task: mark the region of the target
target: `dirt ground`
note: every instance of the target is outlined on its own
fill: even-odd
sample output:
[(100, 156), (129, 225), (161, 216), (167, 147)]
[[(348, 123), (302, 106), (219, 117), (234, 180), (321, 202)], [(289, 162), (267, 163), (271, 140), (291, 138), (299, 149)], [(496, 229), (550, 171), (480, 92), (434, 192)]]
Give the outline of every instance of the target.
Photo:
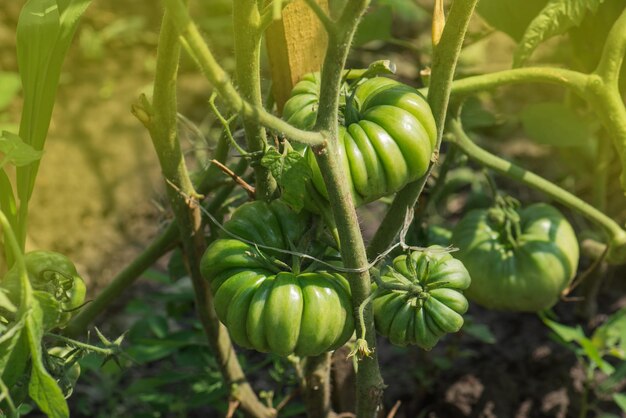
[[(105, 284), (147, 244), (163, 225), (167, 215), (164, 211), (163, 185), (157, 160), (148, 133), (129, 111), (142, 91), (148, 92), (153, 75), (159, 18), (156, 8), (150, 6), (152, 2), (143, 0), (116, 8), (116, 2), (95, 2), (88, 10), (65, 63), (49, 132), (33, 198), (31, 202), (28, 247), (59, 251), (70, 256), (88, 281), (90, 294), (94, 294)], [(14, 44), (15, 28), (22, 2), (5, 2), (0, 8), (0, 71), (17, 71)], [(124, 18), (129, 27), (120, 29), (123, 35), (108, 35), (105, 28)], [(10, 109), (12, 122), (18, 123), (21, 102), (18, 98)], [(153, 16), (142, 16), (132, 11), (154, 10)], [(203, 89), (186, 81), (186, 85), (196, 91)], [(103, 44), (104, 48), (98, 53), (96, 49)]]

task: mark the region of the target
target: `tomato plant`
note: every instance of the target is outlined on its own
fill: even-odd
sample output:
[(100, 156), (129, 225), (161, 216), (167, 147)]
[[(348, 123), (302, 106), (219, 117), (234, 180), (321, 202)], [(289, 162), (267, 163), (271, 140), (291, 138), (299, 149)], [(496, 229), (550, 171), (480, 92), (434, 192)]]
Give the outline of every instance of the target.
[[(65, 418), (70, 414), (69, 394), (80, 392), (79, 364), (89, 352), (122, 367), (133, 365), (121, 352), (123, 337), (111, 341), (92, 324), (114, 302), (126, 304), (129, 287), (150, 267), (154, 285), (185, 291), (133, 325), (130, 352), (137, 355), (151, 376), (130, 385), (129, 394), (172, 385), (191, 387), (189, 397), (143, 395), (130, 404), (137, 415), (186, 415), (190, 410), (234, 416), (239, 412), (258, 418), (303, 414), (323, 418), (346, 413), (368, 418), (379, 415), (387, 400), (380, 364), (389, 364), (389, 353), (419, 367), (430, 362), (436, 367), (411, 374), (425, 383), (404, 415), (436, 414), (439, 372), (465, 366), (480, 355), (477, 344), (503, 343), (502, 325), (492, 335), (483, 321), (506, 321), (506, 314), (485, 314), (489, 310), (541, 312), (542, 323), (533, 315), (515, 316), (547, 325), (587, 363), (585, 383), (590, 386), (597, 368), (611, 376), (605, 395), (624, 411), (625, 398), (614, 393), (624, 375), (623, 311), (592, 333), (557, 324), (551, 316), (573, 307), (556, 302), (574, 292), (588, 305), (597, 302), (601, 281), (626, 263), (626, 214), (617, 199), (626, 188), (626, 109), (623, 98), (623, 63), (626, 50), (626, 5), (623, 0), (570, 2), (563, 0), (481, 0), (479, 21), (472, 22), (478, 0), (443, 2), (363, 0), (212, 1), (206, 8), (227, 17), (228, 25), (202, 20), (198, 5), (182, 0), (164, 0), (159, 37), (145, 36), (145, 49), (156, 46), (156, 61), (140, 64), (144, 73), (154, 75), (153, 88), (132, 104), (132, 113), (147, 130), (163, 177), (163, 211), (167, 226), (87, 304), (85, 282), (67, 256), (35, 249), (38, 230), (27, 222), (42, 160), (64, 59), (89, 0), (27, 0), (16, 28), (17, 59), (24, 98), (20, 123), (0, 136), (0, 214), (2, 253), (0, 292), (0, 415), (18, 416), (35, 404), (47, 416)], [(484, 64), (502, 65), (483, 40), (499, 29), (517, 42), (511, 67), (484, 74)], [(190, 93), (179, 80), (192, 74), (194, 64), (206, 79), (210, 90), (194, 85), (194, 93), (209, 104), (212, 114), (204, 115), (200, 105), (191, 112), (176, 95)], [(536, 46), (555, 35), (565, 35), (543, 51), (558, 66), (528, 65)], [(99, 49), (130, 32), (126, 21), (100, 29)], [(260, 370), (272, 362), (273, 382), (287, 375), (291, 384), (256, 392), (254, 384), (267, 381)], [(508, 90), (501, 97), (490, 90), (521, 83), (552, 83), (553, 89)], [(333, 384), (355, 399), (346, 409), (334, 398)], [(554, 146), (569, 164), (543, 164)], [(495, 207), (483, 208), (486, 196), (480, 177), (497, 197)], [(161, 299), (163, 294), (146, 285), (139, 297)], [(476, 411), (464, 404), (463, 415), (495, 415), (494, 411)], [(157, 260), (171, 253), (167, 278)], [(583, 417), (590, 409), (587, 390), (579, 408)], [(185, 372), (172, 371), (172, 364), (194, 369), (193, 380)], [(493, 175), (507, 193), (523, 200), (500, 197)], [(132, 302), (127, 312), (153, 309)], [(147, 398), (155, 410), (135, 410)], [(536, 167), (541, 176), (509, 160)], [(95, 173), (107, 167), (94, 157)], [(64, 77), (63, 89), (80, 77)], [(88, 340), (93, 330), (99, 341), (93, 346)], [(243, 347), (270, 354), (238, 352)], [(189, 319), (193, 299), (197, 317)], [(95, 31), (81, 37), (85, 46)], [(109, 88), (98, 89), (104, 102)], [(68, 75), (81, 68), (67, 65)], [(597, 52), (580, 57), (584, 48)], [(105, 321), (115, 332), (117, 321)], [(115, 405), (114, 414), (128, 413)], [(125, 394), (120, 388), (103, 392)], [(347, 371), (342, 380), (333, 373)]]

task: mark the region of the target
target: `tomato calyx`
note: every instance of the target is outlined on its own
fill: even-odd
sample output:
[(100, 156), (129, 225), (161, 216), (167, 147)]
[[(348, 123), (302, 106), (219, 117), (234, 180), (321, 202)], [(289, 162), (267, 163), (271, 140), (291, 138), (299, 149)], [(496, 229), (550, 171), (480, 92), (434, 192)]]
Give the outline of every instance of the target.
[(510, 196), (502, 195), (498, 194), (495, 199), (495, 206), (488, 210), (488, 219), (500, 233), (500, 241), (507, 249), (512, 250), (519, 248), (519, 240), (522, 234), (521, 227), (521, 219), (518, 211), (520, 207), (520, 202), (516, 199)]

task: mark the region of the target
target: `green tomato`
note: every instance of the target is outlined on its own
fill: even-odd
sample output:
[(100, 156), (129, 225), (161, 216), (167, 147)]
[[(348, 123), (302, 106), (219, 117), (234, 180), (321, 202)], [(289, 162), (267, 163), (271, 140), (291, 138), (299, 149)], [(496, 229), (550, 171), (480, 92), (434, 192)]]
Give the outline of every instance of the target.
[(287, 265), (293, 257), (266, 247), (288, 250), (294, 249), (309, 227), (308, 215), (294, 213), (283, 203), (279, 201), (268, 203), (257, 201), (241, 205), (224, 226), (228, 232), (209, 246), (201, 261), (201, 273), (210, 283), (214, 297), (216, 313), (221, 322), (225, 324), (234, 342), (244, 347), (286, 356), (292, 354), (303, 356), (317, 355), (341, 347), (353, 334), (354, 328), (349, 287), (345, 278), (338, 274), (321, 271), (297, 273), (289, 271)]
[[(77, 309), (84, 303), (86, 288), (84, 281), (79, 275), (74, 265), (69, 258), (59, 253), (47, 251), (33, 251), (24, 255), (25, 264), (31, 286), (44, 311), (44, 323), (49, 324), (46, 328), (62, 327), (67, 324)], [(19, 305), (21, 296), (21, 285), (17, 268), (15, 264), (7, 274), (0, 285), (8, 290), (9, 297), (14, 304)]]
[(538, 203), (517, 211), (518, 221), (509, 222), (505, 213), (498, 209), (470, 211), (456, 226), (453, 233), (452, 244), (460, 249), (458, 256), (464, 263), (473, 278), (472, 284), (466, 293), (470, 299), (490, 309), (534, 312), (550, 308), (556, 304), (562, 291), (568, 286), (576, 274), (579, 257), (579, 246), (574, 230), (558, 210), (546, 204)]
[[(345, 87), (342, 101), (347, 104), (340, 113), (339, 154), (350, 185), (354, 202), (358, 206), (397, 192), (408, 183), (416, 180), (426, 174), (436, 143), (436, 125), (430, 108), (424, 97), (414, 88), (384, 77), (375, 77), (367, 80), (357, 86), (354, 94)], [(294, 88), (283, 110), (283, 118), (293, 125), (302, 129), (312, 129), (316, 121), (320, 87), (319, 74), (307, 74)], [(305, 154), (313, 173), (313, 183), (318, 192), (327, 198), (328, 194), (312, 149), (307, 149)]]
[(453, 257), (440, 246), (432, 246), (424, 251), (415, 251), (408, 255), (401, 255), (394, 259), (393, 266), (387, 266), (380, 277), (385, 284), (405, 286), (411, 290), (378, 290), (373, 305), (376, 329), (382, 335), (388, 337), (392, 344), (403, 346), (413, 344), (425, 349), (431, 349), (445, 334), (459, 331), (464, 322), (462, 315), (468, 310), (468, 302), (461, 292), (469, 286), (471, 281), (469, 273), (462, 263)]

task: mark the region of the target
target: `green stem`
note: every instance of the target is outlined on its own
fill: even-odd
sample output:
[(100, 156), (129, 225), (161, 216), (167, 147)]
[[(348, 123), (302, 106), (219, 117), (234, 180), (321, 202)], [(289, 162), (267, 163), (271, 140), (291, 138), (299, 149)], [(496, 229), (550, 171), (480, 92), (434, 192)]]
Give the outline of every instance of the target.
[[(195, 199), (197, 195), (188, 173), (178, 139), (176, 119), (177, 112), (176, 83), (181, 45), (179, 41), (178, 33), (168, 9), (165, 13), (159, 40), (152, 106), (140, 112), (143, 121), (149, 131), (166, 181), (169, 200), (176, 218), (179, 234), (190, 275), (193, 284), (198, 316), (208, 338), (208, 342), (217, 358), (226, 383), (231, 387), (233, 396), (240, 401), (243, 410), (255, 417), (267, 417), (275, 415), (274, 411), (266, 407), (259, 401), (244, 375), (226, 329), (219, 321), (214, 309), (212, 296), (208, 285), (199, 272), (200, 260), (206, 246), (199, 207)], [(186, 5), (177, 2), (187, 14)]]
[[(324, 179), (340, 240), (340, 250), (344, 264), (347, 268), (365, 270), (360, 273), (352, 273), (348, 275), (351, 289), (354, 314), (358, 320), (358, 309), (371, 293), (371, 286), (369, 274), (367, 270), (368, 261), (355, 209), (342, 164), (340, 162), (338, 150), (338, 115), (339, 95), (343, 69), (351, 42), (358, 23), (370, 1), (364, 0), (348, 2), (337, 22), (337, 32), (329, 34), (329, 40), (321, 75), (320, 103), (315, 129), (326, 133), (328, 138), (333, 139), (325, 146), (314, 147), (316, 158)], [(379, 368), (376, 350), (372, 356), (363, 358), (359, 364), (357, 379), (357, 417), (375, 417), (381, 404), (384, 385)], [(368, 346), (373, 350), (376, 345), (373, 315), (370, 303), (364, 311), (365, 327), (357, 326), (357, 335), (366, 334)]]
[[(261, 17), (256, 0), (238, 0), (233, 3), (234, 37), (234, 45), (236, 64), (237, 85), (242, 99), (258, 109), (263, 109), (263, 100), (261, 90), (260, 75)], [(244, 116), (243, 124), (246, 135), (249, 152), (264, 151), (267, 146), (267, 140), (265, 128), (254, 119)], [(276, 189), (276, 183), (269, 169), (259, 164), (255, 166), (255, 177), (256, 199), (269, 201)]]
[(331, 353), (327, 352), (317, 356), (305, 358), (303, 371), (305, 387), (304, 398), (308, 418), (327, 418), (332, 415), (331, 401), (330, 396), (330, 385)]
[(610, 238), (612, 247), (620, 249), (626, 246), (626, 232), (611, 218), (574, 195), (566, 191), (545, 179), (512, 163), (492, 154), (476, 145), (463, 130), (459, 121), (454, 120), (449, 123), (453, 136), (448, 140), (456, 145), (467, 155), (481, 164), (499, 173), (522, 183), (546, 194), (555, 200), (579, 212), (600, 226)]
[(599, 63), (595, 71), (595, 73), (605, 80), (606, 83), (611, 85), (611, 87), (617, 89), (618, 87), (620, 72), (626, 52), (626, 10), (624, 10), (618, 18), (611, 29), (607, 37)]
[(308, 6), (316, 15), (324, 28), (328, 34), (336, 33), (336, 25), (334, 21), (330, 17), (321, 7), (316, 0), (304, 0)]
[(48, 333), (44, 336), (58, 340), (72, 346), (86, 350), (90, 352), (98, 353), (103, 356), (108, 356), (116, 354), (119, 352), (119, 349), (113, 348), (104, 348), (95, 346), (85, 343), (60, 335), (51, 333)]
[[(454, 1), (453, 3), (440, 42), (434, 51), (432, 73), (428, 95), (428, 100), (437, 125), (437, 140), (434, 152), (435, 161), (438, 155), (443, 133), (448, 103), (452, 88), (452, 81), (469, 22), (478, 0)], [(402, 227), (406, 213), (414, 208), (432, 171), (434, 165), (432, 162), (427, 172), (421, 179), (409, 184), (399, 191), (370, 244), (368, 248), (368, 254), (371, 259), (386, 250), (391, 244)]]
[(257, 107), (242, 99), (234, 87), (225, 71), (220, 67), (212, 53), (203, 39), (197, 27), (191, 20), (187, 10), (181, 0), (163, 0), (166, 9), (170, 12), (177, 31), (186, 43), (192, 56), (207, 79), (231, 108), (236, 112), (241, 113), (244, 117), (252, 119), (266, 127), (274, 130), (297, 142), (312, 146), (325, 145), (326, 139), (320, 132), (310, 132), (295, 128), (286, 122), (271, 114), (261, 107)]
[(591, 76), (578, 72), (565, 69), (545, 67), (528, 67), (501, 71), (493, 73), (469, 77), (455, 81), (452, 85), (451, 95), (458, 98), (479, 92), (494, 89), (504, 85), (527, 83), (545, 83), (562, 85), (572, 90), (582, 97), (586, 96), (585, 90)]

